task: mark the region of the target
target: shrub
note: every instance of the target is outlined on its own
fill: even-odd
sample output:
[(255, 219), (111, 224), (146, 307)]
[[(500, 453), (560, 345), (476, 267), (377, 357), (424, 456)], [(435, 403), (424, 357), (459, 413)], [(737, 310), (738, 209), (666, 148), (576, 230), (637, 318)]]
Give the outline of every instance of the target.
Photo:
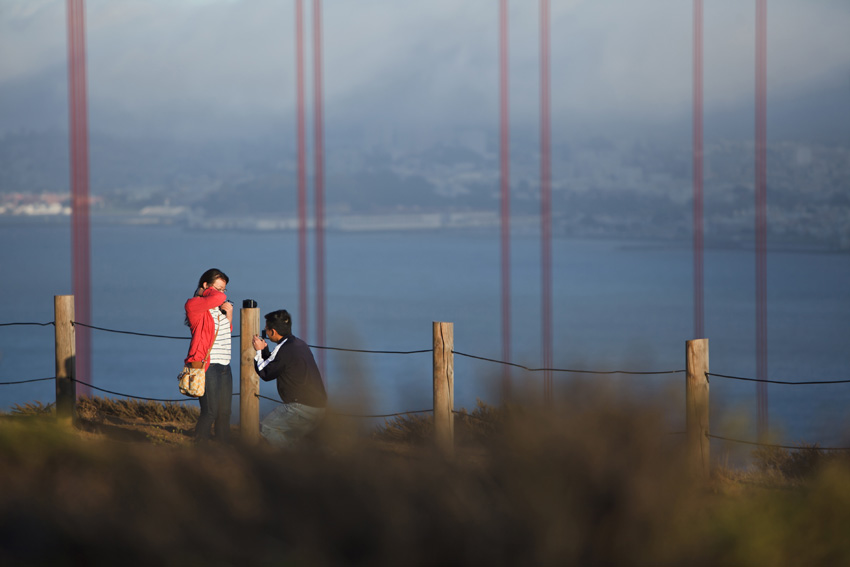
[(844, 451), (825, 451), (819, 448), (818, 444), (808, 444), (802, 443), (799, 448), (793, 449), (782, 448), (773, 446), (761, 446), (752, 453), (756, 468), (763, 473), (776, 474), (791, 480), (804, 480), (812, 477), (827, 465), (839, 461), (847, 461), (848, 453)]

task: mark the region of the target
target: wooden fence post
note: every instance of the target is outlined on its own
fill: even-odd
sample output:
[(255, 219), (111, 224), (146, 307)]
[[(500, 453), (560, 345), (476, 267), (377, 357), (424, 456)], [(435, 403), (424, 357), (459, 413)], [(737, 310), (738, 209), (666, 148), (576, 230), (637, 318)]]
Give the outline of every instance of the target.
[(707, 374), (709, 370), (709, 339), (686, 340), (686, 422), (688, 462), (692, 473), (704, 479), (708, 479), (710, 472), (709, 413), (709, 384)]
[[(252, 344), (252, 338), (260, 332), (260, 318), (259, 307), (244, 307), (250, 300), (245, 301), (240, 313), (241, 339), (240, 395), (240, 425), (241, 437), (244, 442), (251, 444), (256, 443), (259, 439), (259, 378), (254, 369), (254, 357), (256, 352)], [(250, 304), (256, 305), (255, 301)]]
[(433, 405), (435, 440), (438, 449), (446, 456), (452, 456), (454, 447), (453, 430), (453, 399), (454, 395), (453, 386), (453, 323), (441, 322), (433, 322)]
[(56, 295), (54, 299), (55, 353), (55, 380), (56, 402), (56, 414), (59, 421), (68, 425), (72, 424), (75, 416), (76, 392), (76, 357), (75, 330), (72, 323), (75, 317), (74, 295)]

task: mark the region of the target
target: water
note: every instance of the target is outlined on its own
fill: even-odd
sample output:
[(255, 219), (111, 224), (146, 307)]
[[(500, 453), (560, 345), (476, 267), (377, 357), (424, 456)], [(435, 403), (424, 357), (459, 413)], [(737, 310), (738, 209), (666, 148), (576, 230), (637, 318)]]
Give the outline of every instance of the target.
[[(456, 351), (501, 360), (499, 242), (495, 232), (419, 232), (415, 233), (327, 233), (326, 345), (334, 347), (408, 351), (431, 348), (431, 321), (453, 321)], [(692, 263), (690, 246), (635, 242), (556, 239), (553, 244), (554, 364), (560, 368), (655, 371), (684, 369), (684, 341), (692, 337)], [(174, 228), (96, 225), (92, 227), (93, 324), (104, 328), (187, 337), (182, 307), (204, 269), (217, 266), (231, 277), (227, 292), (238, 308), (246, 297), (257, 300), (262, 313), (284, 307), (296, 317), (293, 331), (315, 345), (315, 328), (298, 321), (297, 236), (293, 233), (195, 232)], [(791, 381), (848, 379), (850, 363), (850, 256), (843, 254), (774, 252), (768, 256), (769, 379)], [(0, 224), (3, 308), (0, 323), (53, 321), (53, 296), (71, 293), (69, 224)], [(712, 248), (705, 253), (706, 334), (710, 340), (710, 366), (713, 373), (755, 377), (755, 275), (753, 251)], [(326, 351), (326, 379), (332, 402), (370, 414), (431, 408), (431, 354), (387, 355)], [(189, 342), (94, 331), (92, 335), (93, 384), (118, 392), (155, 398), (180, 398), (174, 382)], [(776, 442), (817, 442), (824, 446), (848, 446), (850, 384), (827, 386), (769, 386), (770, 419)], [(539, 239), (518, 235), (512, 239), (512, 361), (532, 367), (541, 367)], [(53, 327), (0, 327), (0, 382), (53, 376)], [(716, 434), (742, 439), (754, 439), (756, 384), (711, 378), (711, 430)], [(684, 429), (684, 375), (594, 377), (555, 373), (556, 395), (577, 379), (604, 380), (640, 395), (672, 398), (671, 430)], [(501, 375), (500, 365), (455, 356), (455, 406), (473, 408), (477, 399), (498, 404)], [(36, 400), (54, 401), (53, 383), (49, 382), (0, 387), (0, 409)], [(514, 371), (513, 381), (542, 394), (542, 374)], [(261, 394), (277, 398), (274, 384), (261, 384)], [(273, 403), (264, 401), (260, 413), (268, 411)]]

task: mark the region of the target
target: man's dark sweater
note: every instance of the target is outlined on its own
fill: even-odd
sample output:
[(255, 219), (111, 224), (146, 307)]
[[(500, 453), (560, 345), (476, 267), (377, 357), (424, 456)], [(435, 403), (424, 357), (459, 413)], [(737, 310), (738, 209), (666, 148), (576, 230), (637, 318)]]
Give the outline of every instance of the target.
[[(255, 358), (255, 369), (259, 377), (265, 381), (277, 380), (277, 387), (281, 400), (285, 403), (297, 403), (313, 407), (325, 407), (327, 402), (327, 396), (317, 364), (308, 345), (302, 340), (289, 333), (284, 339), (273, 360), (260, 369)], [(272, 352), (266, 347), (262, 352), (262, 360), (268, 360)]]

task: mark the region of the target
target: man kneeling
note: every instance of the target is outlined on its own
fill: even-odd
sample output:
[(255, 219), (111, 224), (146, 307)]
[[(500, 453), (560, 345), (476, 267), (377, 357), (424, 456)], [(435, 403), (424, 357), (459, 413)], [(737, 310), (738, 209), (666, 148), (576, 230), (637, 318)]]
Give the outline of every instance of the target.
[(277, 380), (277, 390), (284, 405), (276, 408), (261, 421), (260, 432), (272, 445), (290, 448), (299, 440), (316, 428), (325, 411), (327, 396), (320, 372), (310, 349), (307, 343), (291, 334), (291, 316), (285, 309), (265, 314), (266, 323), (263, 335), (277, 344), (272, 351), (268, 342), (255, 335), (253, 339), (253, 346), (257, 352), (254, 359), (255, 370), (260, 378), (265, 381)]

